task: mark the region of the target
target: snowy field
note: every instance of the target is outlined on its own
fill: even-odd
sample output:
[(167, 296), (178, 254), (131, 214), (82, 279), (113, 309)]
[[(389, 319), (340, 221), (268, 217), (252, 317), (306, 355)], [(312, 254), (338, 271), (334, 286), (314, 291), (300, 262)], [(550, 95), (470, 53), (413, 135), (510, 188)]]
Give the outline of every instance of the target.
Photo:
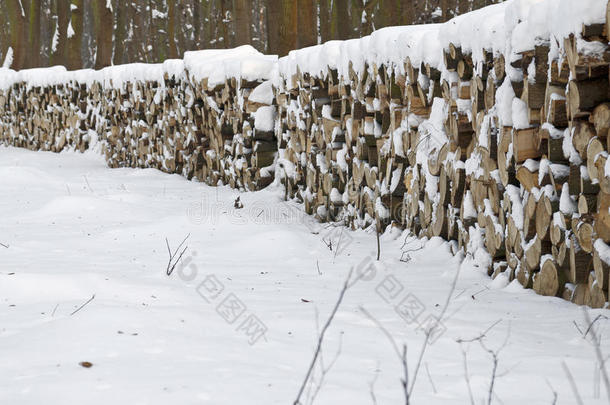
[[(319, 331), (333, 308), (350, 268), (377, 256), (375, 234), (315, 224), (296, 203), (283, 202), (281, 188), (246, 194), (224, 187), (213, 188), (153, 170), (107, 169), (101, 157), (91, 154), (53, 154), (0, 147), (0, 280), (0, 403), (13, 404), (208, 404), (292, 404), (312, 358)], [(326, 335), (321, 356), (327, 373), (319, 390), (320, 366), (302, 399), (302, 403), (329, 404), (404, 404), (401, 384), (402, 366), (380, 324), (400, 346), (406, 342), (411, 383), (426, 334), (426, 323), (441, 313), (451, 292), (442, 323), (431, 337), (415, 381), (410, 404), (470, 404), (469, 384), (475, 404), (487, 403), (495, 352), (498, 360), (492, 400), (494, 404), (553, 404), (555, 390), (558, 404), (577, 403), (562, 364), (567, 364), (585, 404), (606, 404), (606, 394), (598, 376), (593, 348), (579, 330), (587, 329), (581, 308), (560, 299), (542, 297), (500, 278), (492, 281), (467, 258), (450, 254), (451, 245), (438, 239), (422, 243), (394, 230), (381, 237), (381, 260), (349, 289)], [(189, 234), (187, 252), (170, 277), (166, 275), (168, 256), (165, 237), (174, 248)], [(605, 356), (610, 354), (610, 321), (601, 318), (597, 323)], [(233, 208), (238, 195), (245, 208)], [(608, 311), (592, 310), (591, 319)], [(459, 268), (458, 284), (451, 288)]]

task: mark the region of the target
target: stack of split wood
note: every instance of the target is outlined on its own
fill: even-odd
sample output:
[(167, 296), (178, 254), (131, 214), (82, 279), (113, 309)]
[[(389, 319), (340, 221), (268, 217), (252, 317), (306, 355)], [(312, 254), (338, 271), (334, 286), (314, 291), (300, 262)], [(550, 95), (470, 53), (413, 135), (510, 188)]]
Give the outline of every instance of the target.
[[(191, 56), (193, 69), (203, 66), (216, 75), (213, 85), (205, 74), (185, 70), (183, 60), (170, 60), (158, 65), (137, 64), (111, 67), (98, 71), (67, 72), (62, 68), (39, 69), (16, 72), (4, 70), (0, 74), (11, 75), (10, 84), (0, 88), (0, 140), (6, 144), (38, 150), (60, 151), (66, 149), (87, 150), (92, 141), (105, 156), (110, 167), (131, 167), (154, 168), (170, 173), (177, 173), (212, 185), (225, 184), (249, 190), (261, 189), (271, 183), (274, 177), (273, 165), (277, 151), (274, 128), (275, 122), (275, 109), (269, 69), (255, 77), (248, 73), (259, 54), (249, 46), (219, 53), (228, 55), (233, 63), (242, 63), (244, 50), (248, 58), (248, 67), (223, 73), (219, 80), (217, 71), (227, 68), (205, 52)], [(265, 57), (264, 62), (277, 61), (276, 57)]]
[[(184, 60), (173, 60), (160, 65), (125, 65), (96, 72), (60, 72), (63, 78), (50, 81), (41, 79), (41, 72), (0, 70), (0, 141), (25, 148), (59, 151), (66, 148), (84, 150), (98, 144), (111, 167), (151, 167), (215, 185), (229, 184), (240, 189), (256, 190), (275, 180), (283, 184), (286, 197), (302, 200), (305, 210), (322, 221), (343, 221), (348, 227), (377, 227), (378, 230), (387, 225), (409, 228), (415, 235), (453, 240), (455, 246), (493, 277), (502, 277), (548, 296), (562, 297), (579, 304), (606, 307), (610, 283), (610, 49), (604, 11), (606, 0), (585, 0), (573, 5), (569, 17), (551, 0), (545, 0), (523, 8), (521, 2), (509, 2), (468, 13), (444, 24), (380, 29), (369, 37), (339, 41), (292, 52), (280, 60), (262, 55), (248, 46), (234, 50), (186, 53)], [(43, 79), (58, 69), (42, 71)]]
[[(501, 275), (543, 295), (555, 296), (594, 307), (607, 306), (610, 281), (610, 166), (608, 162), (610, 117), (609, 71), (610, 55), (605, 23), (586, 25), (553, 45), (550, 39), (536, 38), (531, 49), (511, 53), (482, 48), (473, 56), (472, 46), (463, 47), (446, 34), (440, 63), (416, 53), (397, 62), (391, 56), (382, 61), (374, 51), (359, 69), (356, 58), (350, 59), (349, 41), (333, 51), (323, 47), (293, 52), (281, 70), (284, 79), (277, 87), (278, 110), (282, 125), (276, 137), (287, 145), (279, 163), (290, 169), (282, 180), (287, 194), (303, 201), (307, 211), (322, 220), (342, 221), (353, 227), (401, 225), (418, 235), (457, 241), (457, 246), (495, 278)], [(325, 70), (303, 61), (315, 54), (341, 54)], [(383, 29), (362, 46), (384, 42)]]
[[(74, 72), (67, 78), (64, 67), (45, 69), (34, 69), (17, 73), (0, 69), (0, 74), (9, 85), (0, 88), (0, 138), (4, 143), (33, 150), (41, 150), (58, 152), (66, 148), (82, 151), (88, 150), (91, 142), (96, 142), (97, 136), (102, 130), (104, 122), (100, 115), (101, 88), (99, 84), (89, 85), (86, 77), (94, 71), (84, 71)], [(56, 79), (54, 81), (38, 80), (50, 76)]]

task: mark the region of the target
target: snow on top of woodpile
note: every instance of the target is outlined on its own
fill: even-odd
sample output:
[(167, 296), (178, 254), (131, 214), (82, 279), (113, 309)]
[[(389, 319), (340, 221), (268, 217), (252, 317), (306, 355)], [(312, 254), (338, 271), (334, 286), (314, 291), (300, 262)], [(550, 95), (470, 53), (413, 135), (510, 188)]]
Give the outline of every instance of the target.
[(265, 55), (259, 52), (249, 44), (235, 48), (226, 50), (206, 50), (185, 52), (184, 57), (184, 67), (189, 73), (191, 78), (198, 82), (204, 79), (208, 79), (208, 86), (212, 87), (223, 83), (230, 78), (238, 78), (250, 81), (270, 79), (277, 65), (277, 56), (273, 55)]
[(308, 73), (313, 76), (320, 77), (326, 77), (329, 68), (336, 69), (339, 64), (341, 53), (341, 48), (344, 41), (333, 40), (320, 45), (316, 45), (296, 50), (290, 51), (288, 55), (279, 59), (279, 69), (287, 78), (297, 73), (297, 68), (302, 73)]
[[(545, 42), (555, 46), (571, 33), (579, 37), (582, 25), (604, 22), (607, 0), (508, 0), (504, 2), (492, 5), (456, 17), (442, 24), (419, 25), (382, 28), (365, 37), (346, 41), (335, 41), (290, 52), (288, 56), (280, 58), (279, 69), (282, 76), (288, 78), (298, 72), (325, 77), (329, 68), (337, 69), (340, 75), (347, 76), (351, 65), (354, 72), (361, 73), (366, 63), (379, 66), (383, 65), (402, 73), (407, 56), (416, 68), (422, 62), (442, 70), (442, 50), (448, 48), (450, 43), (462, 48), (463, 52), (472, 54), (474, 63), (484, 61), (484, 51), (497, 55), (503, 54), (508, 61), (517, 53), (533, 49), (536, 44)], [(507, 70), (512, 68), (507, 63)]]
[(0, 90), (4, 91), (10, 88), (17, 80), (17, 72), (13, 70), (2, 67), (0, 67)]
[(163, 64), (156, 64), (135, 63), (131, 64), (119, 65), (107, 67), (96, 73), (97, 75), (96, 81), (103, 83), (106, 86), (111, 86), (117, 88), (121, 88), (126, 82), (147, 81), (155, 81), (162, 84), (164, 81)]
[(16, 83), (25, 83), (29, 87), (40, 87), (57, 85), (71, 82), (90, 85), (94, 82), (98, 82), (104, 85), (119, 88), (128, 82), (145, 81), (154, 81), (164, 86), (164, 76), (177, 79), (185, 79), (187, 71), (196, 82), (208, 78), (208, 84), (212, 86), (223, 83), (230, 78), (244, 79), (248, 81), (263, 80), (269, 80), (277, 69), (277, 55), (263, 55), (248, 44), (237, 48), (225, 50), (209, 50), (186, 52), (183, 59), (172, 59), (156, 64), (136, 63), (121, 65), (110, 66), (97, 71), (90, 69), (68, 71), (62, 66), (56, 66), (48, 68), (25, 69), (17, 72), (4, 68), (0, 68), (0, 89), (6, 90)]
[[(531, 50), (537, 43), (550, 43), (552, 54), (558, 56), (558, 48), (566, 36), (573, 33), (579, 38), (582, 25), (604, 22), (607, 0), (508, 0), (454, 18), (442, 24), (389, 27), (378, 30), (366, 37), (344, 41), (334, 41), (293, 51), (279, 60), (276, 55), (264, 55), (250, 45), (224, 50), (220, 49), (185, 52), (183, 60), (169, 60), (161, 64), (146, 64), (138, 63), (108, 67), (98, 71), (88, 69), (71, 72), (60, 66), (40, 69), (30, 69), (17, 72), (0, 67), (0, 89), (6, 89), (18, 82), (26, 82), (28, 87), (52, 85), (70, 82), (90, 84), (95, 81), (118, 87), (127, 82), (142, 81), (156, 81), (163, 85), (164, 74), (177, 79), (185, 79), (187, 71), (192, 80), (199, 82), (206, 78), (209, 86), (216, 86), (233, 77), (249, 81), (274, 79), (276, 86), (281, 84), (281, 76), (287, 79), (299, 72), (325, 78), (330, 69), (337, 70), (340, 76), (347, 77), (351, 72), (362, 74), (366, 65), (385, 65), (390, 69), (403, 74), (406, 57), (417, 68), (422, 62), (443, 71), (442, 52), (451, 43), (462, 48), (464, 52), (471, 53), (474, 63), (484, 60), (484, 50), (495, 55), (503, 54), (507, 61), (517, 59), (516, 53)], [(580, 51), (592, 53), (597, 52), (590, 43), (579, 39), (577, 45)], [(509, 76), (516, 74), (508, 62), (505, 67)]]

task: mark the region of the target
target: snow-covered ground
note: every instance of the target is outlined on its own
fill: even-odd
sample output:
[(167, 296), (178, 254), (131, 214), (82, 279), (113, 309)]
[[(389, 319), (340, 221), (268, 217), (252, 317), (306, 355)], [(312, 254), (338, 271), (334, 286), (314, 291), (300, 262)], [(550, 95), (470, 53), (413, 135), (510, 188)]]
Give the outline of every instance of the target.
[[(152, 170), (107, 169), (101, 157), (91, 154), (52, 154), (0, 147), (0, 242), (8, 247), (0, 246), (0, 404), (110, 404), (292, 404), (312, 357), (319, 331), (335, 303), (350, 267), (376, 255), (375, 234), (315, 224), (296, 203), (283, 202), (281, 188), (246, 194), (224, 187), (213, 188)], [(443, 333), (428, 346), (412, 394), (412, 404), (470, 404), (462, 347), (466, 353), (468, 376), (475, 404), (486, 403), (494, 360), (478, 341), (458, 344), (457, 339), (472, 340), (487, 330), (483, 343), (491, 351), (499, 350), (493, 404), (553, 404), (553, 390), (557, 391), (559, 405), (576, 403), (561, 362), (568, 366), (585, 404), (606, 404), (604, 386), (595, 400), (598, 380), (593, 346), (577, 330), (586, 328), (582, 309), (561, 299), (542, 297), (500, 279), (492, 281), (467, 258), (451, 256), (449, 244), (437, 239), (423, 243), (397, 231), (385, 233), (381, 240), (381, 261), (351, 287), (327, 333), (321, 354), (328, 370), (315, 404), (402, 404), (401, 364), (384, 332), (364, 314), (363, 308), (394, 337), (398, 345), (407, 344), (411, 379), (426, 335), (418, 324), (442, 312), (457, 271), (461, 269), (442, 324)], [(188, 250), (170, 278), (166, 274), (168, 256), (165, 237), (174, 249), (189, 232)], [(605, 355), (610, 354), (609, 320), (598, 320)], [(237, 195), (245, 208), (233, 208)], [(81, 367), (80, 362), (92, 362), (91, 368)], [(591, 318), (608, 311), (591, 311)]]

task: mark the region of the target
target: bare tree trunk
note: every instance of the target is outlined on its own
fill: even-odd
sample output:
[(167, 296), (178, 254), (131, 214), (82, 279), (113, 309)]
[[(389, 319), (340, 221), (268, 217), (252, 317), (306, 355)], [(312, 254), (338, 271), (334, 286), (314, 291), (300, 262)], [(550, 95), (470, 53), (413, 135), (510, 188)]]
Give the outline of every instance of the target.
[(467, 13), (469, 9), (469, 0), (458, 0), (458, 11), (459, 15), (461, 15)]
[(106, 0), (95, 0), (95, 18), (97, 51), (95, 65), (95, 69), (101, 69), (111, 65), (112, 61), (112, 41), (113, 43), (112, 33), (113, 13), (111, 9), (107, 7), (107, 3)]
[(267, 0), (267, 17), (269, 45), (269, 52), (277, 54), (281, 56), (287, 55), (289, 51), (295, 49), (297, 45), (297, 4), (292, 0)]
[(442, 16), (442, 22), (444, 22), (448, 21), (451, 17), (449, 13), (450, 9), (450, 0), (441, 0), (441, 6), (440, 4)]
[(8, 26), (8, 15), (5, 2), (0, 2), (0, 67), (3, 63), (9, 46), (10, 46)]
[[(395, 15), (399, 14), (399, 8), (394, 10), (394, 4), (393, 0), (379, 0), (379, 10), (375, 14), (375, 22), (376, 28), (381, 28), (386, 27), (392, 25), (392, 20)], [(398, 1), (398, 7), (400, 7), (400, 1)]]
[(74, 70), (82, 68), (81, 46), (82, 42), (83, 26), (83, 0), (72, 0), (71, 13), (71, 17), (69, 27), (72, 26), (72, 31), (68, 33), (67, 50), (68, 48), (67, 69)]
[(169, 47), (169, 58), (174, 59), (178, 58), (178, 53), (176, 43), (175, 24), (176, 26), (175, 2), (170, 0), (167, 4), (168, 4), (168, 20), (167, 31)]
[(226, 49), (232, 47), (231, 32), (231, 26), (232, 18), (231, 13), (232, 7), (229, 0), (220, 0), (220, 22), (219, 20), (221, 30), (220, 33), (220, 37), (222, 37), (221, 47)]
[(178, 0), (176, 18), (178, 30), (177, 29), (176, 35), (177, 57), (180, 58), (184, 51), (195, 49), (194, 44), (193, 24), (189, 20), (189, 16), (192, 16), (192, 8), (190, 4), (188, 5), (185, 4), (186, 0)]
[(402, 3), (401, 6), (402, 7), (401, 12), (401, 19), (399, 24), (404, 25), (410, 25), (415, 24), (416, 17), (415, 14), (415, 10), (413, 2), (409, 2), (405, 3)]
[(280, 4), (281, 0), (266, 0), (267, 20), (268, 48), (268, 52), (274, 54), (278, 54), (280, 47), (280, 27), (281, 9)]
[(361, 37), (361, 25), (362, 14), (363, 8), (361, 0), (351, 0), (351, 18), (350, 22), (351, 26), (351, 35), (355, 37)]
[(202, 42), (201, 37), (201, 33), (204, 31), (201, 29), (202, 25), (201, 4), (201, 0), (193, 0), (192, 6), (193, 18), (193, 34), (194, 48), (199, 49)]
[(251, 42), (252, 11), (256, 12), (256, 10), (251, 10), (252, 2), (247, 0), (235, 0), (235, 45), (240, 46), (238, 45), (250, 44)]
[(35, 67), (41, 67), (41, 37), (40, 33), (41, 29), (41, 2), (38, 0), (30, 0), (21, 4), (26, 4), (27, 10), (26, 14), (29, 22), (28, 27), (28, 44), (27, 48), (28, 50), (25, 65), (30, 68)]
[(333, 0), (333, 16), (331, 28), (332, 32), (333, 39), (339, 39), (344, 40), (350, 38), (350, 30), (349, 26), (350, 20), (348, 12), (348, 0)]
[(69, 0), (55, 0), (55, 11), (57, 19), (52, 41), (51, 61), (51, 65), (67, 65), (67, 29), (69, 21)]
[(18, 70), (23, 68), (26, 60), (25, 55), (26, 57), (26, 19), (25, 10), (22, 8), (20, 0), (8, 0), (8, 14), (10, 25), (10, 43), (13, 50), (13, 62), (11, 66), (13, 69)]
[(131, 6), (120, 0), (115, 3), (116, 26), (114, 46), (113, 63), (115, 65), (126, 63), (125, 59), (125, 55), (127, 36), (127, 32), (129, 28), (130, 20), (126, 10)]
[(154, 8), (151, 8), (151, 14), (156, 10), (156, 15), (152, 14), (152, 27), (154, 31), (152, 47), (153, 57), (151, 61), (158, 63), (163, 62), (167, 57), (169, 50), (169, 42), (167, 36), (167, 16), (165, 6), (165, 0), (154, 0)]
[(279, 55), (283, 56), (288, 54), (290, 50), (296, 49), (297, 45), (297, 5), (295, 1), (291, 0), (284, 0), (280, 2), (282, 6), (281, 9), (282, 11), (280, 23), (280, 44)]
[[(321, 42), (323, 43), (331, 39), (330, 29), (331, 25), (329, 2), (331, 0), (319, 0), (319, 10), (320, 30)], [(359, 3), (362, 0), (354, 0)]]
[(298, 17), (298, 47), (301, 48), (311, 46), (317, 44), (317, 14), (315, 9), (313, 0), (298, 0), (298, 6), (299, 10)]

